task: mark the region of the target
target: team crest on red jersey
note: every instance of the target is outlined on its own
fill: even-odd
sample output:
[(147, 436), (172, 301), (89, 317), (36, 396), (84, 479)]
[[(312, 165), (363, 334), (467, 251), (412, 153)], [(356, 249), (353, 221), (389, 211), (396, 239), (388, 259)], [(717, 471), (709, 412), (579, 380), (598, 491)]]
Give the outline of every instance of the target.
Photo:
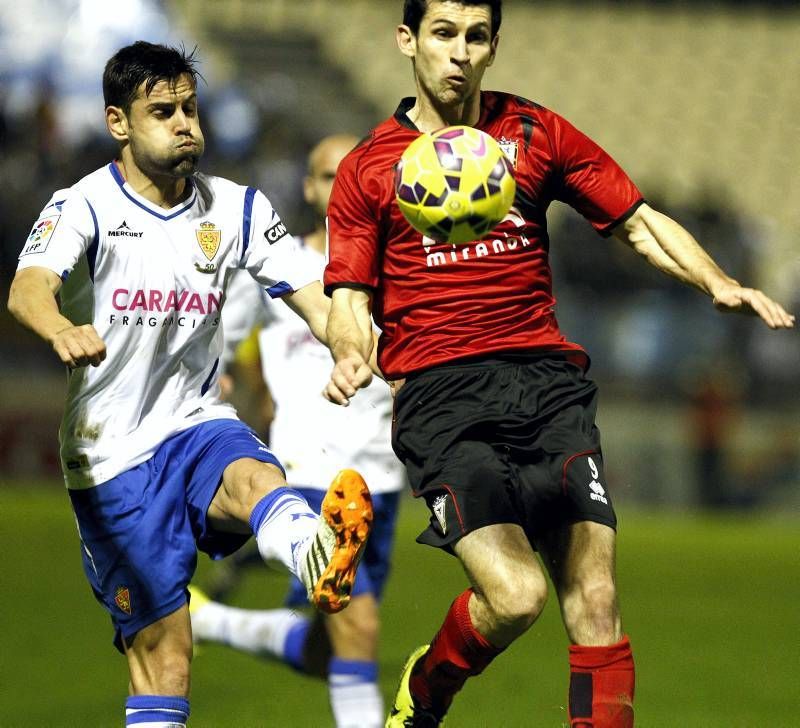
[(221, 231), (211, 222), (205, 221), (200, 224), (200, 229), (196, 231), (196, 235), (199, 246), (208, 260), (212, 260), (216, 254), (219, 248), (221, 240)]
[(498, 140), (498, 144), (506, 156), (509, 161), (515, 169), (517, 168), (518, 146), (518, 141), (508, 139), (503, 136)]
[(123, 585), (116, 588), (115, 597), (115, 602), (119, 609), (129, 615), (132, 613), (130, 595), (129, 589)]

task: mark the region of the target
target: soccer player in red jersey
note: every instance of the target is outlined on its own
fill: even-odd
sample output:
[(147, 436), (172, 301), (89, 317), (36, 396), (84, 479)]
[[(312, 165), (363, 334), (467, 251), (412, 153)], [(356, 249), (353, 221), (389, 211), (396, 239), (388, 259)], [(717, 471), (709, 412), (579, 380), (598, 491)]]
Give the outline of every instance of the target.
[[(546, 577), (534, 551), (538, 550), (557, 594), (570, 645), (569, 719), (571, 727), (626, 728), (633, 725), (634, 667), (630, 644), (621, 626), (614, 575), (616, 520), (604, 473), (599, 434), (595, 425), (596, 387), (584, 374), (589, 360), (581, 348), (563, 337), (556, 322), (548, 256), (547, 207), (555, 199), (573, 206), (603, 236), (615, 235), (657, 268), (708, 295), (719, 309), (756, 314), (772, 329), (793, 327), (794, 317), (760, 291), (744, 287), (724, 273), (682, 226), (648, 206), (636, 186), (608, 154), (556, 113), (514, 95), (481, 90), (482, 75), (497, 55), (501, 0), (406, 0), (396, 40), (402, 53), (412, 61), (418, 97), (403, 100), (393, 116), (378, 126), (340, 165), (329, 207), (329, 259), (324, 282), (333, 301), (327, 332), (336, 363), (325, 396), (343, 405), (370, 379), (371, 313), (383, 332), (379, 344), (379, 365), (396, 390), (393, 448), (405, 464), (415, 496), (424, 498), (431, 512), (430, 524), (417, 540), (455, 554), (466, 571), (472, 587), (457, 596), (432, 642), (411, 653), (386, 726), (436, 726), (467, 678), (479, 673), (538, 618), (547, 597)], [(414, 231), (404, 219), (394, 199), (393, 169), (407, 145), (420, 134), (453, 124), (473, 125), (496, 138), (514, 165), (518, 191), (511, 211), (495, 230), (480, 241), (458, 246), (437, 243)]]

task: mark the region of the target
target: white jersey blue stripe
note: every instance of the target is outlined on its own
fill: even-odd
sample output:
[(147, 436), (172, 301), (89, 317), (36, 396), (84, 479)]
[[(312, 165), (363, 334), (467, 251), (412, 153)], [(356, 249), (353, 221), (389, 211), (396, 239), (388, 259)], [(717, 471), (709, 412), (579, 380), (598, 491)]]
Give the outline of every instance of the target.
[(221, 311), (233, 270), (244, 267), (261, 287), (280, 297), (317, 280), (320, 272), (299, 254), (297, 242), (287, 233), (267, 198), (259, 191), (219, 178), (198, 174), (191, 178), (189, 198), (166, 211), (135, 192), (125, 181), (114, 162), (85, 177), (69, 189), (56, 192), (41, 213), (20, 255), (19, 269), (40, 265), (53, 271), (65, 280), (60, 293), (62, 312), (76, 325), (91, 323), (107, 345), (107, 359), (98, 367), (79, 368), (70, 374), (65, 412), (60, 431), (62, 465), (69, 488), (86, 488), (102, 483), (149, 458), (161, 442), (177, 432), (210, 419), (237, 417), (233, 409), (219, 400), (217, 360), (222, 356)]
[[(285, 306), (271, 304), (264, 310), (262, 291), (245, 275), (237, 274), (231, 284), (231, 295), (222, 315), (226, 337), (230, 331), (234, 340), (225, 342), (228, 355), (255, 325), (263, 325), (259, 338), (264, 376), (277, 403), (276, 416), (270, 428), (270, 446), (280, 455), (290, 486), (326, 489), (338, 469), (354, 468), (362, 474), (374, 494), (401, 490), (405, 483), (402, 466), (391, 449), (392, 400), (387, 384), (376, 378), (368, 388), (359, 391), (346, 409), (329, 403), (320, 394), (330, 375), (333, 364), (328, 349), (314, 338), (302, 321)], [(321, 275), (325, 264), (324, 256), (303, 244), (298, 254)], [(279, 284), (266, 290), (270, 296), (282, 288)]]

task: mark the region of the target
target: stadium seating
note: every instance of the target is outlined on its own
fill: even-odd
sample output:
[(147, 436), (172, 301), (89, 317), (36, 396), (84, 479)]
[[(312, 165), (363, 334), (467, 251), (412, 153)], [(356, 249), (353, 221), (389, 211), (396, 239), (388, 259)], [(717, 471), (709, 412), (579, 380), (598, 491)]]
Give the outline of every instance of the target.
[[(556, 109), (604, 145), (646, 189), (651, 182), (669, 202), (680, 205), (706, 187), (724, 190), (734, 205), (754, 218), (763, 220), (770, 233), (761, 260), (761, 277), (786, 289), (792, 284), (784, 259), (793, 252), (800, 226), (800, 194), (799, 95), (800, 61), (795, 42), (800, 33), (800, 9), (733, 8), (716, 5), (538, 2), (506, 1), (500, 61), (489, 71), (485, 86), (513, 91)], [(389, 114), (399, 96), (414, 94), (410, 69), (397, 55), (393, 31), (402, 16), (400, 0), (348, 0), (347, 4), (313, 0), (219, 0), (213, 4), (195, 0), (173, 0), (173, 6), (205, 28), (212, 43), (215, 29), (263, 28), (265, 33), (312, 33), (331, 60), (349, 71), (351, 82), (383, 114)]]

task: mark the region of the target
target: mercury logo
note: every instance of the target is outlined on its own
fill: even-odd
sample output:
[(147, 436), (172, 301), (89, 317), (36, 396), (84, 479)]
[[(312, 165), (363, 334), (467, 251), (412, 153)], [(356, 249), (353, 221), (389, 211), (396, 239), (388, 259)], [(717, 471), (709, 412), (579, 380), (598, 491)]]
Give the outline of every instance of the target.
[(108, 230), (106, 234), (109, 237), (120, 237), (118, 236), (140, 238), (143, 236), (143, 232), (133, 231), (124, 219), (120, 226), (113, 230)]

